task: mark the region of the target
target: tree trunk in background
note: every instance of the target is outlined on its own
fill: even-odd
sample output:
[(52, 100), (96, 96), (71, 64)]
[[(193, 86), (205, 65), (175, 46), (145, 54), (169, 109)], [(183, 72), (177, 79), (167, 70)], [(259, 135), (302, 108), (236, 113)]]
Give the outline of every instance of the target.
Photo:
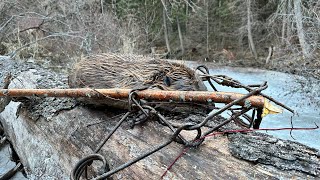
[(180, 25), (179, 19), (177, 16), (176, 20), (177, 20), (178, 33), (179, 35), (180, 45), (182, 56), (184, 53), (184, 49), (183, 38)]
[[(189, 17), (189, 6), (188, 1), (184, 2), (186, 3), (185, 6), (186, 6), (185, 13), (185, 17)], [(186, 18), (185, 21), (185, 33), (187, 36), (188, 30), (187, 32), (188, 28), (188, 18)]]
[(250, 11), (251, 4), (251, 0), (247, 0), (247, 25), (248, 35), (249, 45), (253, 55), (254, 55), (255, 59), (259, 58), (258, 57), (257, 54), (253, 40), (252, 36), (251, 23), (251, 9)]
[(208, 9), (209, 4), (209, 0), (207, 0), (206, 3), (206, 45), (207, 59), (209, 56), (209, 7)]
[[(221, 29), (222, 25), (222, 20), (220, 19), (222, 19), (220, 15), (219, 15), (216, 20), (218, 21), (217, 29), (216, 27), (214, 32), (217, 33), (221, 38), (220, 37), (216, 43), (216, 48), (220, 50), (224, 48), (223, 45), (224, 47), (223, 43), (223, 39), (224, 35), (222, 36), (220, 36), (222, 33), (221, 31), (222, 27)], [(220, 10), (222, 3), (222, 1), (221, 0), (217, 0), (219, 1), (214, 3), (214, 4), (218, 4), (217, 5)]]
[(301, 0), (294, 0), (294, 16), (296, 24), (298, 37), (299, 39), (299, 43), (300, 43), (303, 55), (306, 58), (311, 58), (310, 47), (305, 38), (303, 27), (302, 18), (301, 4)]
[(290, 39), (292, 35), (292, 30), (291, 32), (292, 24), (292, 18), (288, 15), (292, 14), (292, 8), (293, 10), (292, 4), (292, 0), (287, 0), (287, 5), (286, 3), (287, 7), (286, 8), (287, 12), (286, 10), (287, 18), (287, 24), (286, 33), (286, 37)]
[(282, 6), (279, 11), (279, 13), (284, 14), (282, 18), (283, 21), (282, 22), (281, 39), (282, 44), (285, 44), (286, 32), (286, 25), (288, 22), (287, 6), (287, 0), (282, 0), (282, 3), (280, 5)]
[(104, 13), (104, 6), (103, 8), (104, 5), (103, 0), (100, 0), (101, 12), (103, 15)]
[(165, 39), (167, 50), (170, 55), (171, 52), (170, 45), (168, 35), (167, 23), (166, 18), (166, 11), (164, 6), (163, 9), (163, 19), (164, 33)]

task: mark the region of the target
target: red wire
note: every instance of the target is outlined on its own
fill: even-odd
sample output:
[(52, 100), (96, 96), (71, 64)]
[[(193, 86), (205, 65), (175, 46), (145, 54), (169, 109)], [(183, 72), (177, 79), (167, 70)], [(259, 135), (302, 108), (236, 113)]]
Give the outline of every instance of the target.
[[(198, 139), (194, 141), (198, 141), (207, 138), (205, 137), (210, 137), (227, 133), (234, 133), (245, 132), (262, 131), (264, 130), (269, 131), (273, 131), (290, 130), (315, 130), (320, 128), (316, 125), (316, 127), (308, 128), (291, 128), (293, 127), (287, 128), (270, 128), (252, 129), (244, 129), (230, 130), (219, 132), (214, 132)], [(189, 147), (185, 147), (174, 160), (167, 168), (163, 174), (162, 173), (161, 179), (163, 179), (163, 178), (167, 173), (180, 158), (191, 148)]]

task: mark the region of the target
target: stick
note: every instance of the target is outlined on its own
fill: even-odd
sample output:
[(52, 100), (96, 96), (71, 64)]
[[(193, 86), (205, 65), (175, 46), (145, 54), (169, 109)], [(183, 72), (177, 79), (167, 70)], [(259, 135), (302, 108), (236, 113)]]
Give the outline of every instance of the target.
[[(78, 97), (97, 98), (101, 99), (106, 97), (106, 96), (117, 99), (127, 99), (132, 89), (98, 89), (80, 88), (78, 89), (0, 89), (0, 96), (19, 97), (35, 96), (44, 97)], [(198, 91), (172, 91), (150, 90), (137, 91), (137, 97), (141, 99), (150, 100), (162, 101), (187, 102), (210, 103), (229, 103), (246, 95), (245, 94), (226, 92), (220, 92)], [(261, 96), (252, 96), (238, 103), (237, 105), (245, 106), (249, 106), (257, 108), (264, 108), (265, 98)]]

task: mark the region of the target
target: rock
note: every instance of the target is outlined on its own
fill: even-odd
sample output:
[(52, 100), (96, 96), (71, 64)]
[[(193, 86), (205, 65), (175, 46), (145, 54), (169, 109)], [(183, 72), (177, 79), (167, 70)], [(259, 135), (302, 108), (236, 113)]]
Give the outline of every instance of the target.
[[(8, 143), (6, 143), (2, 146), (4, 147), (0, 147), (0, 160), (1, 158), (0, 165), (0, 177), (1, 177), (12, 169), (16, 166), (16, 163), (11, 160), (10, 158), (12, 153), (10, 147)], [(17, 172), (9, 179), (12, 180), (23, 180), (28, 179), (23, 176), (22, 172)]]
[[(32, 179), (69, 179), (70, 172), (80, 158), (93, 153), (101, 141), (112, 129), (120, 118), (123, 112), (112, 109), (96, 109), (79, 105), (70, 98), (49, 98), (29, 97), (26, 99), (11, 101), (0, 115), (0, 120), (4, 127), (5, 132), (23, 164), (28, 177)], [(285, 179), (289, 178), (310, 179), (319, 177), (319, 155), (318, 151), (295, 142), (280, 140), (274, 137), (261, 134), (236, 135), (209, 137), (200, 147), (188, 150), (175, 164), (163, 179), (273, 179), (278, 178)], [(143, 124), (137, 125), (132, 129), (129, 122), (124, 123), (104, 146), (99, 153), (106, 157), (111, 169), (115, 168), (166, 141), (171, 137), (172, 132), (166, 127), (155, 121), (149, 121)], [(173, 142), (168, 146), (131, 166), (113, 175), (113, 179), (159, 179), (166, 169), (184, 149), (183, 145)], [(55, 87), (66, 88), (66, 75), (52, 72), (30, 63), (17, 65), (18, 62), (9, 62), (13, 65), (6, 71), (13, 72), (15, 78), (9, 88), (17, 87), (32, 88), (51, 88)], [(203, 117), (193, 115), (183, 120), (198, 121)], [(184, 132), (184, 136), (191, 140), (194, 136), (195, 132)], [(1, 78), (5, 72), (0, 72)], [(4, 65), (0, 65), (3, 70)], [(176, 115), (174, 119), (180, 117)]]

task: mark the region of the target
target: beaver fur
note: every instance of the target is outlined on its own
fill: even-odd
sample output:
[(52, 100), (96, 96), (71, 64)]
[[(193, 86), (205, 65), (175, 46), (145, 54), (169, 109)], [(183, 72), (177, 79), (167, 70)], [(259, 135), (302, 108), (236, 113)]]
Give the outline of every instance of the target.
[[(110, 53), (108, 54), (104, 54), (92, 55), (85, 58), (76, 63), (69, 77), (69, 86), (72, 88), (81, 88), (85, 87), (94, 88), (119, 88), (132, 89), (144, 87), (151, 89), (171, 90), (192, 91), (205, 91), (206, 89), (202, 81), (193, 70), (183, 64), (171, 62), (165, 60), (142, 56), (133, 55), (114, 54)], [(116, 102), (108, 102), (102, 103), (109, 105), (119, 107)]]
[(206, 90), (206, 89), (201, 80), (196, 75), (194, 71), (184, 65), (179, 63), (175, 63), (164, 60), (151, 58), (142, 56), (132, 55), (108, 54), (101, 54), (89, 56), (76, 63), (69, 78), (69, 86), (74, 87), (108, 88), (120, 88), (131, 89), (143, 86), (141, 85), (160, 88), (164, 90), (180, 90), (184, 91), (202, 90)]

